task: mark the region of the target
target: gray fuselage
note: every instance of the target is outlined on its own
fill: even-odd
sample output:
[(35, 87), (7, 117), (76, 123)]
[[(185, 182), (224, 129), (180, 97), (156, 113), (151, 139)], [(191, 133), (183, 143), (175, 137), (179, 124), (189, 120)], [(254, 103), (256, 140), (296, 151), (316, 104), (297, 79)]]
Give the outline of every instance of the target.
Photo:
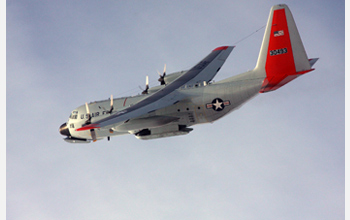
[[(153, 134), (160, 134), (156, 136), (146, 135), (135, 135), (142, 139), (147, 139), (186, 134), (190, 131), (182, 132), (178, 130), (179, 126), (187, 128), (197, 124), (207, 123), (212, 122), (220, 118), (238, 108), (247, 101), (259, 93), (264, 76), (260, 76), (253, 71), (251, 71), (214, 83), (208, 84), (204, 82), (193, 85), (186, 85), (178, 89), (178, 92), (182, 94), (183, 99), (175, 104), (152, 112), (145, 115), (139, 118), (147, 118), (160, 116), (173, 117), (177, 119), (171, 121), (165, 125), (159, 126), (162, 130), (158, 131), (156, 125), (150, 128), (146, 122), (144, 128), (133, 130), (123, 130), (111, 128), (107, 129), (96, 129), (97, 138), (100, 139), (112, 136), (126, 134), (136, 134), (144, 129), (149, 129)], [(76, 138), (87, 139), (91, 138), (89, 131), (76, 131), (76, 129), (82, 126), (88, 118), (85, 105), (82, 105), (73, 111), (67, 123), (67, 126), (71, 135)], [(109, 116), (108, 110), (110, 109), (110, 100), (105, 100), (88, 103), (91, 116), (91, 124), (95, 121), (100, 120)], [(113, 99), (113, 107), (116, 112), (121, 111), (133, 105), (154, 92), (162, 88), (163, 86), (150, 88), (150, 94)], [(169, 127), (169, 135), (160, 135)]]

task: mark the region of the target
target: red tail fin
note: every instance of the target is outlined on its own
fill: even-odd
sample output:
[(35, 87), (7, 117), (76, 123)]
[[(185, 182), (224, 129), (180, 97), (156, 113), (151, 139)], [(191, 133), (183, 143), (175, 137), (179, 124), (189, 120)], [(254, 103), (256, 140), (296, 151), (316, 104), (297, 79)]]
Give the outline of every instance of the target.
[(286, 5), (277, 5), (272, 7), (266, 29), (256, 69), (259, 71), (265, 72), (266, 76), (260, 91), (262, 93), (275, 90), (301, 75), (306, 73), (312, 71), (310, 64), (290, 10)]

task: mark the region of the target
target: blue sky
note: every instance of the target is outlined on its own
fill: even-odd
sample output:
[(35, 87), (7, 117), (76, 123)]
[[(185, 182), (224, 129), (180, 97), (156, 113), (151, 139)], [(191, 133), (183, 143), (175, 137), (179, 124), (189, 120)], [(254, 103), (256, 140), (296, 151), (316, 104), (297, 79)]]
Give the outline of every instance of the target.
[[(271, 1), (102, 1), (7, 1), (6, 14), (6, 100), (7, 218), (12, 219), (275, 219), (344, 219), (345, 166), (345, 28), (344, 1), (284, 1), (291, 9), (309, 57), (321, 57), (315, 66), (316, 70), (271, 93), (261, 94), (238, 110), (214, 123), (196, 126), (190, 135), (149, 141), (138, 140), (131, 135), (116, 137), (87, 145), (72, 145), (63, 141), (58, 129), (74, 108), (86, 102), (108, 98), (111, 94), (115, 97), (140, 93), (139, 85), (143, 85), (146, 75), (150, 76), (151, 85), (157, 85), (157, 69), (161, 71), (165, 62), (169, 73), (190, 68), (217, 46), (233, 44), (266, 24), (271, 6), (281, 2)], [(255, 66), (264, 32), (262, 29), (242, 42), (238, 43), (216, 78), (217, 80), (241, 73)]]

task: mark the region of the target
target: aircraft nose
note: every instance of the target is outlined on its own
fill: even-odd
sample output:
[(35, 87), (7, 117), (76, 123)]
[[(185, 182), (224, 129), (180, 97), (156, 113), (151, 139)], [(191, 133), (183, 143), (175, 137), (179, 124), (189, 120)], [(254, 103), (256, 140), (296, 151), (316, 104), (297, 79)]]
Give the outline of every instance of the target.
[(59, 129), (60, 134), (65, 136), (69, 136), (67, 137), (71, 136), (71, 135), (67, 126), (67, 123), (65, 123), (61, 125)]

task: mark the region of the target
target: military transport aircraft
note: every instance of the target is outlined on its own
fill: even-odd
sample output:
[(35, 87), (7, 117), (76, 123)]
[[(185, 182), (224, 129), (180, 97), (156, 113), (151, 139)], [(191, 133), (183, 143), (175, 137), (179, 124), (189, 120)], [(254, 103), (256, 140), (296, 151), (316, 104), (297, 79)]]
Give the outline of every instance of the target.
[(292, 15), (287, 5), (281, 4), (272, 7), (269, 16), (260, 52), (256, 66), (253, 70), (213, 83), (212, 80), (235, 46), (222, 46), (215, 49), (201, 61), (189, 70), (166, 74), (165, 68), (159, 79), (161, 85), (149, 89), (147, 76), (146, 89), (139, 95), (114, 99), (113, 96), (106, 100), (87, 103), (73, 110), (68, 121), (60, 126), (59, 131), (65, 137), (64, 140), (70, 143), (87, 143), (105, 138), (109, 140), (111, 136), (127, 134), (133, 134), (137, 138), (145, 140), (187, 134), (193, 130), (192, 126), (198, 124), (212, 122), (239, 108), (243, 104), (258, 94), (276, 90), (287, 83), (300, 76), (313, 70), (312, 67), (318, 59), (308, 59)]

